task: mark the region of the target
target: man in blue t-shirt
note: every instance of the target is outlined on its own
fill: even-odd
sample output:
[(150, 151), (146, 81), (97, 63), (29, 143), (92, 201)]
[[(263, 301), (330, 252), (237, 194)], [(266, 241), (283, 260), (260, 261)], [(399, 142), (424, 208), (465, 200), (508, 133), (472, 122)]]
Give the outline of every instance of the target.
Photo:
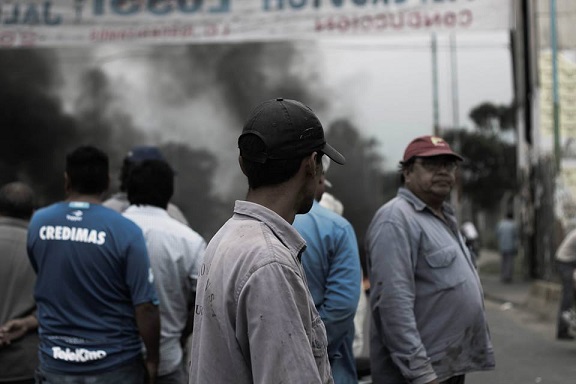
[[(95, 147), (83, 146), (70, 153), (66, 159), (65, 187), (68, 199), (35, 212), (29, 226), (27, 248), (32, 265), (37, 273), (35, 292), (40, 339), (39, 356), (40, 361), (39, 374), (41, 383), (81, 383), (89, 375), (91, 383), (133, 383), (154, 382), (159, 358), (159, 318), (158, 303), (144, 237), (139, 227), (118, 213), (101, 205), (101, 197), (108, 187), (109, 179), (108, 156)], [(145, 361), (142, 355), (142, 341), (146, 349)]]

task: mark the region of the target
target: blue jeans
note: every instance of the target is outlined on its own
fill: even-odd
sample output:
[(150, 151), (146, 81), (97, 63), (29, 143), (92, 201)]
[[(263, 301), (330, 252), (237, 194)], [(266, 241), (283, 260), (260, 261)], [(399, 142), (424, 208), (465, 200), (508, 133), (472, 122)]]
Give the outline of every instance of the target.
[(147, 372), (143, 361), (139, 359), (112, 371), (104, 373), (91, 375), (77, 375), (50, 373), (46, 372), (39, 368), (36, 373), (36, 384), (144, 384), (147, 379)]
[(460, 376), (455, 376), (445, 381), (441, 382), (441, 384), (464, 384), (465, 382), (465, 375), (458, 375)]
[(560, 276), (562, 287), (562, 296), (559, 305), (559, 309), (557, 317), (557, 336), (561, 337), (569, 335), (569, 326), (561, 317), (562, 312), (569, 310), (575, 306), (576, 292), (574, 285), (573, 276), (574, 271), (576, 268), (576, 263), (556, 262), (557, 271)]
[(184, 361), (182, 362), (175, 371), (169, 374), (161, 376), (158, 376), (156, 380), (156, 384), (188, 384), (188, 377)]
[(505, 252), (501, 252), (501, 281), (505, 283), (512, 282), (514, 271), (514, 260), (516, 255), (516, 251), (507, 251)]

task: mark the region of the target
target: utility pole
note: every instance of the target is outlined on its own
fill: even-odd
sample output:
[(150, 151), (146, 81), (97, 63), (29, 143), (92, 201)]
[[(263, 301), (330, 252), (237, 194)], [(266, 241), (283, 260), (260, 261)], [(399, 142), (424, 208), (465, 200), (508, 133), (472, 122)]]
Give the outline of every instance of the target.
[(450, 35), (450, 42), (451, 64), (451, 75), (452, 93), (451, 91), (452, 99), (453, 128), (454, 129), (459, 129), (460, 125), (459, 120), (459, 103), (458, 80), (458, 67), (457, 54), (456, 33), (452, 32)]
[[(457, 131), (460, 127), (459, 120), (459, 110), (458, 77), (457, 55), (456, 44), (456, 32), (451, 32), (450, 35), (451, 82), (452, 114), (452, 129)], [(461, 223), (462, 221), (462, 205), (460, 201), (462, 197), (462, 183), (461, 174), (459, 174), (456, 180), (455, 191), (452, 195), (452, 203), (456, 211), (456, 216)], [(454, 149), (457, 153), (461, 153), (461, 146), (458, 132), (455, 136), (455, 141), (453, 144)], [(470, 218), (474, 221), (476, 218)]]
[(561, 162), (560, 133), (560, 124), (559, 120), (560, 116), (559, 93), (558, 88), (558, 71), (557, 48), (557, 23), (556, 0), (550, 0), (550, 42), (552, 54), (552, 81), (553, 103), (553, 123), (554, 145), (554, 152), (556, 171), (557, 176), (560, 172)]
[(431, 38), (432, 68), (432, 75), (433, 97), (433, 133), (436, 137), (440, 135), (439, 112), (439, 102), (438, 79), (438, 68), (437, 39), (436, 32), (432, 32)]

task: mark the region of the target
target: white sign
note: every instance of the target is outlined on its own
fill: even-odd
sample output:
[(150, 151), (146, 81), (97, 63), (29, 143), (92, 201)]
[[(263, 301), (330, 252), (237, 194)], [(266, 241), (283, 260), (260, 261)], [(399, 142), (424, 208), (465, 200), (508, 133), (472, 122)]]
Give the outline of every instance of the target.
[(58, 46), (106, 43), (135, 43), (150, 44), (226, 42), (237, 41), (334, 37), (375, 36), (436, 31), (456, 31), (510, 29), (511, 9), (510, 0), (5, 0), (0, 0), (0, 47), (31, 46)]
[[(563, 148), (563, 157), (567, 157), (576, 158), (576, 150), (574, 140), (576, 137), (576, 57), (560, 52), (557, 57), (558, 94), (559, 98), (559, 123), (560, 135)], [(554, 123), (552, 71), (552, 55), (550, 51), (542, 51), (539, 55), (540, 104), (540, 124), (541, 134), (545, 143), (550, 145), (554, 142), (553, 138)]]

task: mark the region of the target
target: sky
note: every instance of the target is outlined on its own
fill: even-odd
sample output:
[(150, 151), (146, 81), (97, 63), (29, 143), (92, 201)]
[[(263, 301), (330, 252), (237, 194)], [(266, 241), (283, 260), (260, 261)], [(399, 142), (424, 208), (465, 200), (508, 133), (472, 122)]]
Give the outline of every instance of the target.
[[(321, 44), (325, 60), (324, 65), (327, 81), (335, 94), (332, 112), (352, 115), (362, 130), (374, 136), (380, 141), (382, 153), (387, 159), (386, 168), (395, 168), (408, 142), (414, 137), (432, 133), (434, 120), (433, 105), (431, 36), (407, 36), (407, 37), (366, 40), (355, 43), (325, 42)], [(457, 84), (456, 88), (459, 126), (472, 129), (473, 123), (468, 116), (471, 109), (483, 102), (491, 102), (495, 104), (510, 104), (513, 98), (512, 66), (507, 32), (481, 32), (455, 35)], [(449, 35), (438, 35), (438, 87), (439, 119), (441, 129), (454, 126), (452, 90), (452, 64)]]

